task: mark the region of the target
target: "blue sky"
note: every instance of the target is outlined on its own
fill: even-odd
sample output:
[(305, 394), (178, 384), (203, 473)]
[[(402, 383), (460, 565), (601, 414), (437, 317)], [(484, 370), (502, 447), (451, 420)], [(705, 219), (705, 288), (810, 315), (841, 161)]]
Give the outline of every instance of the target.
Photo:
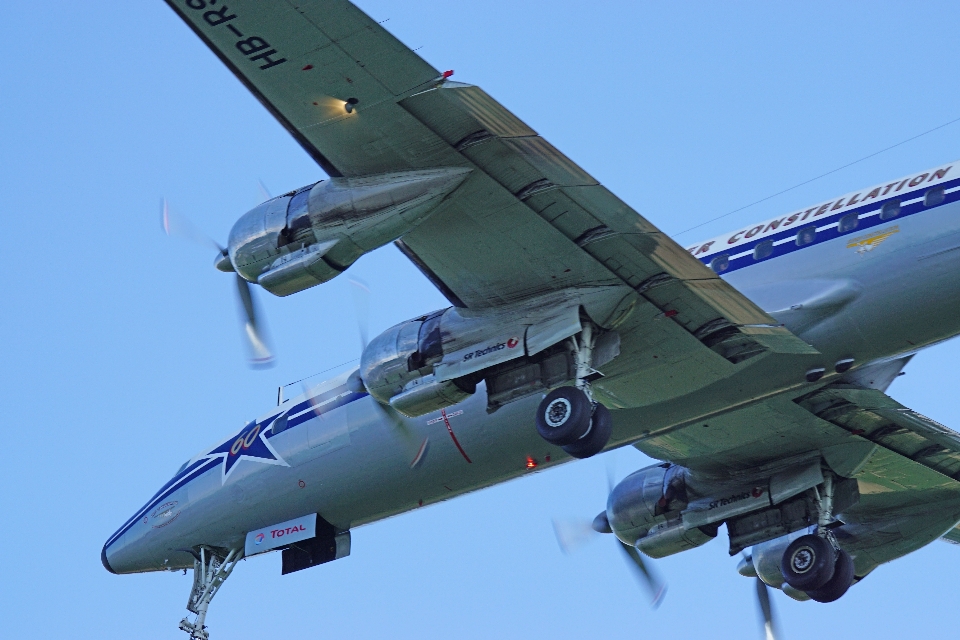
[[(220, 241), (235, 219), (259, 200), (258, 178), (276, 193), (319, 180), (321, 171), (160, 0), (136, 3), (4, 3), (0, 9), (0, 36), (6, 48), (0, 74), (0, 184), (5, 202), (0, 231), (6, 274), (0, 328), (5, 340), (0, 390), (7, 425), (0, 468), (4, 631), (12, 637), (176, 638), (190, 579), (178, 574), (111, 576), (99, 565), (101, 543), (188, 457), (274, 403), (277, 386), (357, 357), (359, 345), (348, 286), (339, 280), (287, 299), (262, 299), (281, 362), (267, 372), (245, 370), (230, 279), (212, 268), (211, 252), (164, 237), (159, 226), (160, 197)], [(959, 52), (956, 3), (677, 3), (370, 0), (359, 5), (439, 69), (455, 68), (457, 80), (479, 84), (664, 231), (675, 233), (959, 117), (955, 70)], [(607, 538), (568, 558), (559, 552), (550, 525), (551, 516), (593, 516), (604, 507), (606, 466), (619, 478), (649, 462), (633, 449), (620, 450), (359, 529), (349, 559), (281, 578), (276, 554), (243, 562), (218, 596), (209, 619), (215, 638), (284, 637), (300, 634), (358, 637), (560, 638), (605, 635), (760, 637), (751, 582), (737, 575), (723, 539), (656, 564), (671, 584), (664, 606), (652, 612)], [(876, 572), (835, 605), (799, 604), (775, 593), (785, 638), (952, 635), (953, 595), (960, 586), (960, 549), (939, 542)], [(959, 123), (680, 237), (681, 245), (890, 178), (960, 158)], [(361, 259), (350, 271), (371, 284), (371, 333), (446, 303), (444, 299), (390, 246)], [(950, 342), (918, 355), (890, 393), (904, 404), (960, 429), (960, 415), (954, 390), (960, 346)]]

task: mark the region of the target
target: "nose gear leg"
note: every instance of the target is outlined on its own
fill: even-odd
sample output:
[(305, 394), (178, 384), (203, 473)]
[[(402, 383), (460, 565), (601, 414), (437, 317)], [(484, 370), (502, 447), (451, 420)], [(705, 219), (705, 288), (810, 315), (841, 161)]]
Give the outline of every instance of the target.
[(187, 610), (196, 615), (196, 619), (191, 623), (186, 616), (180, 621), (179, 628), (190, 635), (191, 640), (208, 640), (209, 634), (204, 623), (208, 608), (211, 601), (243, 555), (243, 549), (233, 549), (229, 550), (201, 545), (194, 555), (194, 578), (187, 604)]

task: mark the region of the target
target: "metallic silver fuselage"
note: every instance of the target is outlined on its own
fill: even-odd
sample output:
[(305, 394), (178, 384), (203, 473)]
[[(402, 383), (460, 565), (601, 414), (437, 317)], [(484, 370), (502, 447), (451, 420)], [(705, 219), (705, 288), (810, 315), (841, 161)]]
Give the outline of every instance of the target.
[[(247, 531), (315, 512), (340, 529), (349, 529), (509, 479), (569, 460), (560, 450), (541, 441), (531, 420), (541, 396), (526, 397), (487, 415), (485, 391), (481, 384), (476, 394), (441, 414), (408, 419), (366, 395), (272, 437), (269, 441), (288, 466), (241, 460), (224, 482), (220, 465), (162, 491), (109, 540), (103, 552), (111, 570), (121, 573), (193, 567), (193, 558), (183, 550), (200, 544), (234, 548), (240, 546)], [(871, 251), (859, 252), (848, 247), (850, 237), (841, 237), (734, 271), (724, 278), (824, 354), (824, 363), (852, 357), (859, 364), (900, 356), (958, 335), (960, 326), (960, 202), (952, 202), (888, 224), (897, 230)], [(702, 416), (702, 409), (688, 397), (680, 397), (647, 413), (642, 407), (614, 413), (615, 429), (609, 448), (631, 443), (656, 430), (677, 427)], [(280, 414), (286, 404), (264, 413), (264, 419)], [(783, 387), (760, 390), (758, 397), (783, 391)]]

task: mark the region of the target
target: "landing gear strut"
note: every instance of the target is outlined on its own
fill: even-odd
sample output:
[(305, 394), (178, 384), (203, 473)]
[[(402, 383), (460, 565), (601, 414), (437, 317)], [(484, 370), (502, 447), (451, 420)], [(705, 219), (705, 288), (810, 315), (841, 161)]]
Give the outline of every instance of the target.
[(812, 599), (819, 602), (831, 602), (837, 600), (849, 589), (854, 579), (854, 562), (849, 553), (839, 547), (835, 536), (829, 527), (833, 522), (834, 476), (829, 470), (825, 470), (822, 491), (815, 489), (818, 505), (818, 524), (816, 533), (802, 536), (793, 541), (785, 550), (781, 563), (781, 571), (788, 585), (804, 592)]
[(601, 451), (608, 442), (612, 429), (612, 420), (609, 410), (593, 400), (589, 380), (598, 373), (591, 366), (595, 341), (593, 324), (585, 321), (579, 338), (571, 338), (570, 344), (576, 363), (576, 387), (567, 386), (554, 389), (543, 399), (537, 411), (536, 422), (538, 433), (550, 443), (561, 447), (570, 455), (577, 458), (587, 458)]
[(190, 635), (191, 640), (208, 640), (209, 634), (204, 623), (209, 605), (215, 595), (243, 555), (242, 549), (234, 549), (230, 550), (201, 546), (198, 552), (194, 552), (194, 579), (187, 605), (187, 610), (197, 615), (192, 624), (186, 616), (180, 621), (179, 628)]

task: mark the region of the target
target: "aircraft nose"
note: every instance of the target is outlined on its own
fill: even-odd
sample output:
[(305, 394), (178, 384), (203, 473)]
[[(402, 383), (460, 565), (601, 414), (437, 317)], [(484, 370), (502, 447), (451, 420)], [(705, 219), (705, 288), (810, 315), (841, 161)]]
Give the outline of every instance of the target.
[(113, 574), (118, 573), (110, 566), (107, 555), (107, 544), (105, 544), (101, 552), (101, 560), (104, 567), (107, 571)]

